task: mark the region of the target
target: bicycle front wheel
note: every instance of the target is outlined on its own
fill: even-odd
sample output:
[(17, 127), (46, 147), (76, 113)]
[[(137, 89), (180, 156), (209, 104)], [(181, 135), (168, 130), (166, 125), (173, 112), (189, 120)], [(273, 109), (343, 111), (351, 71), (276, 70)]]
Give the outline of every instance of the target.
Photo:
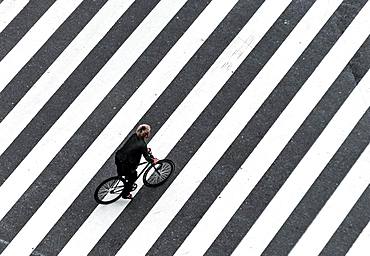
[(145, 185), (151, 187), (155, 187), (160, 185), (164, 183), (170, 176), (174, 170), (175, 166), (173, 162), (172, 161), (167, 159), (164, 159), (159, 161), (154, 165), (153, 165), (146, 171), (145, 172), (143, 177), (143, 181)]
[(123, 190), (125, 183), (124, 179), (122, 177), (118, 176), (114, 176), (103, 181), (96, 189), (94, 194), (94, 198), (98, 204), (108, 204), (113, 202), (119, 199)]

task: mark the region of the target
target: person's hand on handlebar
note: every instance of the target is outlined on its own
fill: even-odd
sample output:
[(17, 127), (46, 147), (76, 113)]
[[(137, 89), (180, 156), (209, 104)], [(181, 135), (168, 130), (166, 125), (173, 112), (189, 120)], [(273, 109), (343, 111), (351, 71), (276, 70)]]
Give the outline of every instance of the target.
[(151, 148), (148, 148), (148, 152), (152, 158), (153, 162), (153, 164), (155, 164), (160, 160), (156, 158), (152, 155), (152, 153)]

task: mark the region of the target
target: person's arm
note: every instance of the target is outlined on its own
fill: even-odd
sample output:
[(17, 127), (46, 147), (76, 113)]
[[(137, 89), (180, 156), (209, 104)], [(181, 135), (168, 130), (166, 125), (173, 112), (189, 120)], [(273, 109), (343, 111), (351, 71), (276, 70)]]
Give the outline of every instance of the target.
[(147, 144), (146, 146), (145, 142), (142, 148), (142, 153), (144, 157), (146, 160), (147, 161), (151, 163), (153, 163), (153, 159), (150, 155), (148, 151)]
[(150, 154), (149, 148), (148, 150), (146, 143), (144, 149), (143, 154), (144, 158), (149, 162), (153, 164), (156, 164), (158, 161), (157, 157), (156, 159), (152, 154)]

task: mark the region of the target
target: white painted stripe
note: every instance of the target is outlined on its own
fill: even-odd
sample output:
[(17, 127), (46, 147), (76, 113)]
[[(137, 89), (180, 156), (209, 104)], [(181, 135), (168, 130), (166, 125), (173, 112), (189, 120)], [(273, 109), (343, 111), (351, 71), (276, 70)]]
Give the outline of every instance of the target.
[(355, 256), (366, 255), (369, 253), (370, 249), (370, 223), (367, 224), (367, 225), (361, 233), (359, 237), (357, 238), (355, 242), (351, 247), (346, 256)]
[[(274, 144), (274, 141), (278, 141), (279, 136), (275, 136), (271, 139), (270, 135), (270, 140), (262, 145), (266, 147), (259, 146), (250, 157), (243, 165), (233, 179), (224, 190), (209, 209), (195, 228), (178, 250), (176, 255), (200, 255), (205, 252), (233, 215), (258, 180), (254, 177), (257, 173), (252, 173), (260, 170), (260, 161), (264, 162), (263, 157), (271, 155), (268, 148)], [(249, 251), (243, 247), (238, 252), (242, 255), (260, 255), (265, 245), (263, 242), (265, 243), (266, 229), (270, 228), (269, 223), (258, 229), (260, 236), (249, 243), (256, 247), (261, 243), (263, 244), (260, 251)], [(277, 209), (273, 209), (276, 211), (271, 211), (271, 218), (276, 218)], [(289, 127), (299, 127), (295, 124), (285, 125), (283, 129), (287, 129)], [(266, 171), (271, 162), (269, 160), (262, 171)], [(191, 245), (195, 243), (196, 241), (200, 246), (192, 247)], [(276, 204), (277, 208), (282, 206), (282, 202)], [(294, 109), (298, 109), (296, 105), (290, 105)], [(251, 186), (249, 185), (250, 181), (249, 180), (255, 181)], [(290, 202), (289, 199), (284, 198), (284, 201)], [(241, 186), (246, 186), (246, 188), (241, 190)], [(272, 127), (269, 133), (273, 132)], [(288, 130), (284, 130), (284, 132), (289, 132)], [(261, 221), (264, 225), (266, 222)], [(275, 158), (275, 155), (270, 156)], [(240, 195), (239, 197), (233, 195)], [(306, 103), (302, 101), (304, 105)], [(294, 119), (289, 121), (295, 121)], [(264, 172), (258, 172), (261, 174)]]
[[(364, 98), (370, 95), (370, 89), (369, 82), (370, 74), (369, 72), (366, 81), (357, 86), (355, 90), (349, 97), (337, 113), (305, 156), (297, 166), (294, 171), (252, 227), (234, 252), (235, 255), (242, 255), (245, 253), (252, 255), (257, 255), (261, 254), (271, 240), (281, 227), (307, 191), (343, 142), (369, 106), (368, 98)], [(317, 255), (311, 250), (306, 251), (312, 255)]]
[[(308, 255), (318, 255), (335, 232), (370, 183), (370, 172), (368, 171), (370, 164), (370, 145), (365, 150), (361, 155), (329, 200), (328, 200), (315, 219), (297, 243), (293, 248), (289, 255), (297, 255), (301, 256)], [(367, 80), (367, 102), (370, 96), (370, 79)], [(365, 94), (362, 98), (361, 101), (365, 101)], [(312, 170), (305, 170), (310, 172)]]
[[(5, 215), (49, 163), (81, 125), (84, 121), (98, 105), (155, 38), (178, 10), (182, 7), (186, 0), (177, 1), (165, 0), (160, 2), (119, 49), (70, 106), (50, 129), (21, 163), (0, 187), (0, 219), (2, 219)], [(147, 89), (140, 89), (138, 94), (130, 101), (134, 105), (142, 101), (150, 102), (154, 98), (152, 94), (157, 94), (161, 88), (157, 88), (149, 84)], [(155, 80), (159, 87), (162, 83), (156, 81), (162, 81), (162, 76)], [(141, 95), (140, 91), (148, 90), (149, 93)], [(130, 110), (130, 113), (135, 113), (136, 110)], [(168, 73), (170, 69), (166, 66)], [(124, 63), (121, 59), (125, 59)]]
[(0, 155), (2, 154), (52, 96), (78, 66), (81, 62), (98, 43), (121, 16), (130, 6), (135, 0), (110, 0), (100, 10), (70, 44), (25, 95), (5, 118), (0, 124)]
[(0, 3), (0, 34), (6, 27), (18, 14), (29, 2), (31, 0), (4, 0), (4, 1)]
[[(225, 50), (167, 121), (157, 133), (150, 143), (150, 147), (155, 149), (155, 155), (166, 156), (220, 89), (268, 30), (284, 9), (281, 1), (279, 8), (273, 8), (274, 12), (273, 16), (270, 10), (268, 14), (264, 13), (272, 7), (270, 2), (256, 12), (256, 13)], [(82, 255), (89, 252), (129, 203), (125, 201), (112, 208), (99, 205), (75, 234), (59, 255), (69, 255), (73, 252)], [(220, 21), (231, 9), (237, 1), (228, 1), (227, 3), (221, 0), (214, 0), (210, 4), (193, 25), (201, 24), (209, 26), (210, 20), (216, 18)], [(140, 179), (137, 191), (143, 185)], [(286, 6), (291, 1), (286, 1)], [(255, 40), (247, 40), (252, 37)], [(216, 11), (221, 13), (215, 15)]]
[[(296, 131), (328, 87), (344, 67), (346, 63), (370, 33), (369, 15), (370, 7), (368, 3), (352, 23), (298, 93), (259, 144), (243, 166), (243, 170), (235, 176), (224, 191), (230, 193), (242, 183), (244, 189), (241, 194), (248, 195), (253, 188), (268, 169), (295, 131)], [(281, 189), (246, 235), (232, 255), (260, 255), (297, 204), (317, 176), (344, 139), (346, 134), (356, 123), (364, 112), (363, 108), (367, 108), (369, 103), (353, 95), (347, 102), (343, 110), (339, 111), (327, 129), (329, 133), (325, 131), (299, 165), (285, 184), (292, 184), (297, 187), (292, 190)], [(347, 123), (336, 126), (343, 115), (347, 115), (348, 106), (352, 106), (352, 116), (348, 117)], [(294, 180), (296, 175), (305, 175), (296, 185), (288, 180)], [(331, 139), (330, 132), (338, 136), (337, 140), (333, 139), (333, 145), (324, 143)], [(352, 99), (357, 99), (358, 103), (357, 110), (353, 109)], [(321, 152), (322, 155), (317, 156), (316, 152)], [(304, 174), (306, 168), (310, 169)], [(239, 202), (243, 202), (244, 196)], [(253, 170), (249, 174), (248, 170)], [(288, 195), (285, 191), (290, 191)]]
[[(246, 124), (264, 101), (289, 68), (311, 40), (315, 34), (306, 37), (306, 32), (310, 35), (313, 31), (309, 24), (315, 24), (309, 18), (296, 27), (296, 30), (290, 34), (305, 33), (300, 37), (291, 37), (287, 39), (239, 99), (189, 162), (153, 208), (148, 214), (119, 251), (118, 255), (129, 255), (133, 252), (143, 254), (155, 241), (174, 217), (215, 164), (245, 126)], [(196, 241), (196, 247), (201, 249), (189, 255), (202, 255), (202, 246), (203, 240)], [(214, 226), (219, 221), (214, 219), (209, 227), (206, 236), (211, 235)], [(234, 193), (230, 198), (230, 193), (227, 199), (233, 201)], [(220, 212), (222, 212), (228, 208), (227, 203)], [(316, 12), (323, 9), (317, 8)], [(321, 25), (325, 22), (323, 19)], [(321, 28), (319, 26), (316, 32)], [(145, 246), (145, 250), (141, 248)], [(312, 18), (316, 16), (309, 16)]]
[[(247, 161), (243, 165), (239, 171), (206, 213), (198, 224), (176, 253), (176, 255), (200, 255), (205, 252), (222, 229), (227, 223), (256, 183), (271, 164), (279, 152), (277, 151), (270, 153), (269, 148), (275, 148), (274, 143), (280, 143), (279, 139), (285, 137), (285, 144), (294, 132), (289, 129), (296, 129), (301, 123), (304, 115), (299, 112), (301, 108), (292, 102), (287, 110), (293, 112), (290, 117), (294, 117), (291, 120), (287, 119), (291, 123), (284, 124), (279, 127), (275, 124), (251, 155)], [(332, 59), (331, 62), (326, 61), (326, 66), (320, 66), (316, 72), (321, 72), (315, 74), (305, 86), (309, 88), (314, 83), (319, 81), (320, 77), (326, 68), (332, 66), (336, 61)], [(300, 93), (296, 96), (295, 103), (301, 103), (305, 105), (309, 102), (303, 98), (313, 93), (307, 94)], [(250, 254), (244, 250), (240, 250), (241, 254), (246, 255), (260, 255), (261, 251)], [(313, 101), (309, 106), (314, 106), (319, 97), (306, 97)], [(260, 229), (262, 236), (265, 236), (265, 230), (269, 225)], [(260, 237), (251, 244), (255, 245), (264, 238)], [(295, 114), (302, 115), (300, 119), (295, 119)], [(339, 48), (335, 52), (329, 53), (332, 55), (338, 54)], [(332, 79), (326, 83), (326, 87), (330, 86)], [(200, 245), (195, 247), (190, 246), (196, 242)], [(320, 86), (324, 86), (324, 81), (320, 82)], [(341, 69), (340, 68), (336, 70), (337, 74)], [(275, 136), (270, 135), (275, 131)], [(321, 10), (328, 10), (322, 8), (318, 8)], [(318, 19), (314, 19), (310, 18), (309, 21)], [(333, 6), (333, 11), (337, 8)], [(281, 132), (286, 133), (288, 134), (281, 134)], [(252, 186), (248, 184), (252, 182)], [(253, 176), (258, 174), (258, 177)], [(298, 122), (295, 124), (291, 122)], [(274, 218), (276, 216), (274, 211)], [(282, 143), (281, 146), (285, 145)]]
[(20, 70), (42, 46), (56, 30), (78, 6), (83, 0), (57, 0), (47, 11), (34, 25), (18, 43), (0, 62), (0, 93)]
[[(44, 256), (44, 255), (36, 251), (33, 251), (31, 255), (29, 256)], [(0, 244), (1, 244), (5, 247), (10, 243), (2, 239), (0, 239)]]
[[(121, 141), (145, 113), (164, 90), (171, 80), (192, 56), (212, 31), (208, 28), (214, 25), (205, 23), (201, 26), (207, 28), (203, 31), (198, 29), (193, 29), (190, 36), (179, 40), (171, 54), (167, 54), (161, 63), (146, 81), (128, 101), (115, 117), (68, 174), (13, 240), (3, 253), (10, 255), (31, 251), (56, 222), (114, 150), (118, 147)], [(176, 13), (181, 7), (180, 1), (166, 0), (159, 3), (150, 15), (158, 20), (149, 19), (145, 22), (151, 30), (146, 33), (153, 33), (158, 25), (164, 23), (160, 20)], [(107, 70), (104, 77), (99, 77), (99, 83), (89, 89), (96, 90), (96, 94), (102, 94), (102, 90), (108, 86), (110, 82), (116, 83), (119, 79), (117, 74), (109, 70), (121, 72), (122, 68), (118, 68), (123, 58), (127, 58), (133, 53), (125, 48), (123, 55), (114, 58), (117, 62)], [(63, 129), (56, 129), (56, 134), (44, 151), (40, 151), (38, 160), (42, 160), (44, 156), (57, 141), (59, 135), (71, 126), (76, 119), (85, 119), (75, 115), (91, 109), (79, 103), (79, 109), (69, 108), (63, 115), (68, 114), (67, 118), (61, 124)], [(139, 34), (138, 40), (133, 42), (133, 46), (139, 47), (142, 43), (145, 34)], [(95, 94), (77, 101), (89, 104)], [(17, 181), (17, 185), (24, 180), (29, 173), (27, 171), (21, 175), (22, 179)], [(127, 115), (127, 113), (136, 113), (136, 115)], [(97, 87), (103, 87), (98, 90)], [(136, 47), (128, 48), (129, 50)]]

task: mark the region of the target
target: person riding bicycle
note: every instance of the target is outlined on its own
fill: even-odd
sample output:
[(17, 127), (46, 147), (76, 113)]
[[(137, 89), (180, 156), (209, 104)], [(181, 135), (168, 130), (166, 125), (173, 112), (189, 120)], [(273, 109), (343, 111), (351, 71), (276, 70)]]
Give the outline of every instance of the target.
[(137, 173), (136, 169), (140, 163), (141, 155), (149, 162), (155, 165), (158, 159), (152, 157), (145, 141), (145, 139), (149, 139), (151, 128), (148, 124), (142, 124), (137, 127), (136, 132), (132, 134), (121, 148), (116, 152), (115, 157), (115, 163), (117, 167), (117, 172), (119, 176), (125, 176), (127, 182), (122, 193), (122, 197), (128, 199), (132, 199), (131, 191), (134, 183), (137, 178)]

